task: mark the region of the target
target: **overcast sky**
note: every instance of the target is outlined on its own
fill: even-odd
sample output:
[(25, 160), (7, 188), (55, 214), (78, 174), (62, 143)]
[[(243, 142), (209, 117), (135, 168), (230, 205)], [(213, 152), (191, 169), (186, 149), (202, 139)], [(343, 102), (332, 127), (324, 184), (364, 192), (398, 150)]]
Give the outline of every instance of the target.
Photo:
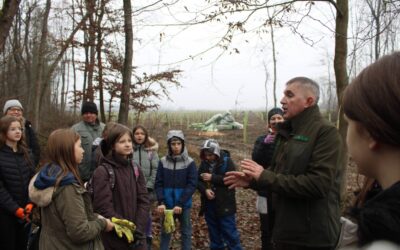
[[(264, 109), (265, 105), (265, 73), (263, 62), (267, 63), (270, 76), (268, 101), (270, 108), (273, 104), (272, 93), (272, 55), (269, 35), (261, 38), (253, 32), (238, 35), (234, 40), (230, 48), (238, 48), (241, 53), (229, 55), (229, 51), (215, 61), (215, 58), (223, 51), (219, 48), (211, 50), (201, 56), (182, 62), (178, 62), (190, 55), (194, 55), (210, 47), (220, 38), (224, 31), (225, 24), (211, 23), (189, 27), (182, 31), (182, 27), (172, 27), (156, 26), (160, 24), (175, 23), (179, 20), (184, 20), (189, 16), (183, 6), (187, 6), (190, 11), (196, 8), (187, 1), (182, 1), (181, 5), (175, 5), (168, 10), (164, 10), (141, 16), (137, 22), (145, 22), (146, 26), (137, 30), (136, 35), (140, 42), (135, 43), (134, 64), (138, 66), (138, 73), (145, 71), (149, 73), (155, 73), (165, 69), (178, 68), (184, 71), (179, 79), (182, 85), (180, 89), (171, 89), (171, 97), (174, 101), (162, 100), (162, 109), (180, 109), (193, 110), (204, 109), (208, 110), (251, 109)], [(321, 62), (327, 60), (327, 53), (333, 56), (334, 44), (334, 34), (317, 22), (307, 19), (300, 27), (300, 32), (314, 41), (318, 41), (314, 47), (305, 44), (298, 35), (293, 34), (289, 29), (275, 29), (276, 37), (278, 89), (277, 94), (278, 104), (282, 94), (285, 82), (295, 76), (306, 76), (317, 80), (327, 75), (328, 67)], [(311, 14), (329, 27), (334, 28), (334, 17), (328, 4), (317, 2)], [(163, 37), (160, 43), (159, 35), (162, 31)]]

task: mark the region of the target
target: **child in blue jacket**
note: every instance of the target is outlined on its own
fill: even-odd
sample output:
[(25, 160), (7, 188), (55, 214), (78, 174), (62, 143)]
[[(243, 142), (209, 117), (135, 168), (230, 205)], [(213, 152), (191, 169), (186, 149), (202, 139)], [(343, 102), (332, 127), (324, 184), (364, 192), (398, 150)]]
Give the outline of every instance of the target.
[[(192, 158), (189, 157), (185, 146), (185, 141), (183, 132), (179, 130), (172, 130), (167, 133), (168, 154), (161, 159), (158, 166), (155, 184), (155, 189), (159, 206), (157, 209), (159, 213), (163, 215), (166, 209), (172, 209), (177, 218), (179, 219), (181, 227), (182, 243), (182, 249), (187, 250), (191, 249), (191, 237), (192, 231), (190, 217), (190, 209), (192, 205), (192, 196), (196, 189), (197, 183), (197, 171), (195, 163)], [(171, 237), (170, 233), (168, 234), (162, 230), (160, 248), (162, 250), (168, 250)]]
[(200, 152), (201, 163), (199, 169), (199, 177), (198, 188), (202, 195), (202, 208), (200, 212), (201, 216), (204, 212), (208, 228), (210, 240), (210, 250), (221, 250), (225, 249), (234, 250), (242, 250), (239, 234), (236, 225), (235, 215), (236, 213), (236, 208), (235, 189), (230, 189), (224, 184), (223, 179), (227, 171), (235, 171), (235, 167), (229, 155), (229, 151), (221, 150), (217, 140), (209, 139), (204, 142)]

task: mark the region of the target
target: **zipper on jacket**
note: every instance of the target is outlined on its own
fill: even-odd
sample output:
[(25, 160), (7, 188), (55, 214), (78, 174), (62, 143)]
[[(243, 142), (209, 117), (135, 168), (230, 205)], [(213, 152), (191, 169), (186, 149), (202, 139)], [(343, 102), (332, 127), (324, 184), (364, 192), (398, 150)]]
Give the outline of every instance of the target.
[(139, 145), (139, 164), (142, 168), (141, 152), (141, 145)]
[(176, 199), (175, 194), (176, 185), (175, 180), (176, 164), (176, 159), (173, 159), (174, 164), (173, 171), (173, 193), (172, 191), (173, 195), (173, 206), (177, 205), (175, 204), (176, 200), (175, 202)]

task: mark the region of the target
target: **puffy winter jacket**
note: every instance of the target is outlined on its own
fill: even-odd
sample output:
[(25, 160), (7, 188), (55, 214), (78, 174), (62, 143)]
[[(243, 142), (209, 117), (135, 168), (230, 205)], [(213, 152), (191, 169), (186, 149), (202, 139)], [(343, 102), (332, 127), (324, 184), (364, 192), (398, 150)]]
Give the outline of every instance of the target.
[(149, 189), (154, 189), (154, 185), (159, 161), (159, 157), (157, 152), (158, 148), (158, 145), (153, 139), (149, 138), (150, 142), (151, 142), (151, 146), (147, 148), (146, 149), (144, 145), (137, 145), (139, 144), (134, 145), (134, 149), (133, 158), (136, 163), (140, 166), (146, 179), (146, 187)]
[(25, 207), (29, 200), (28, 193), (28, 187), (30, 179), (34, 175), (33, 158), (28, 162), (22, 151), (14, 152), (9, 146), (5, 145), (0, 149), (0, 207), (1, 213), (5, 212), (13, 215), (18, 207)]

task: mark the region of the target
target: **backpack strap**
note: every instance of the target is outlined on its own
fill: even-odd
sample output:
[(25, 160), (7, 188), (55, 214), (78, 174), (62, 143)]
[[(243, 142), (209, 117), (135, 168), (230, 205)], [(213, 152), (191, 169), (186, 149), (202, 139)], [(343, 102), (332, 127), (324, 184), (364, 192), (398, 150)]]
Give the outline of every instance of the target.
[(102, 164), (106, 169), (109, 175), (110, 179), (109, 182), (110, 180), (111, 189), (114, 189), (115, 183), (115, 175), (114, 170), (111, 165), (107, 164)]
[(221, 168), (222, 173), (225, 174), (228, 164), (228, 162), (229, 156), (224, 156), (223, 160), (223, 164)]
[(132, 158), (131, 163), (131, 165), (134, 171), (134, 175), (136, 180), (137, 180), (140, 174), (139, 167), (139, 166)]

